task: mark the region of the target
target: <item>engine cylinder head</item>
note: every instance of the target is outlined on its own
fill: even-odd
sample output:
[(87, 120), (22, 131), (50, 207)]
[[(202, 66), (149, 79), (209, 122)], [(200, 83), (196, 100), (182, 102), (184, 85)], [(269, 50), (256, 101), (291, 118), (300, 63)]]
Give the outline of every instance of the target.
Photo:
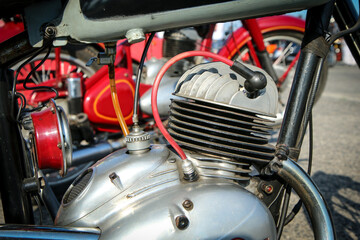
[[(262, 115), (270, 116), (276, 113), (277, 99), (276, 87), (269, 75), (263, 72), (267, 82), (264, 88), (256, 98), (249, 97), (247, 92), (244, 88), (245, 79), (228, 68), (221, 63), (210, 63), (196, 66), (184, 74), (178, 82), (175, 95), (185, 98), (172, 100), (169, 121), (169, 132), (176, 141), (186, 150), (211, 156), (215, 156), (244, 164), (240, 166), (227, 165), (219, 166), (200, 164), (200, 168), (213, 169), (224, 172), (236, 172), (237, 177), (231, 177), (223, 172), (222, 176), (240, 180), (248, 180), (249, 166), (253, 164), (257, 166), (265, 166), (274, 156), (274, 147), (268, 144), (268, 136), (271, 129), (268, 125), (271, 121), (264, 119)], [(203, 175), (212, 176), (211, 172)]]

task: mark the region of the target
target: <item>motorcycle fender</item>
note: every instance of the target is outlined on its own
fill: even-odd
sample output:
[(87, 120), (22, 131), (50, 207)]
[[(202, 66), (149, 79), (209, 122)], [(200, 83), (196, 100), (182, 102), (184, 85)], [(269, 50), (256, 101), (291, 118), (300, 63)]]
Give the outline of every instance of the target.
[[(281, 16), (275, 16), (265, 17), (257, 19), (258, 24), (262, 34), (273, 31), (289, 30), (301, 32), (303, 33), (305, 30), (305, 21), (299, 18), (294, 17), (285, 15)], [(232, 34), (235, 37), (229, 36), (224, 47), (220, 50), (218, 54), (227, 58), (230, 59), (235, 55), (240, 48), (244, 46), (247, 42), (251, 40), (249, 33), (245, 28), (242, 27), (238, 29)]]

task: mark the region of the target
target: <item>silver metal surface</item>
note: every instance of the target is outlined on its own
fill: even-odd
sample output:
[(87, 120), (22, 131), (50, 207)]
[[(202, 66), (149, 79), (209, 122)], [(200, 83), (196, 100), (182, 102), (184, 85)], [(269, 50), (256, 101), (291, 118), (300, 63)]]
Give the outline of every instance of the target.
[(83, 96), (81, 82), (81, 78), (79, 77), (75, 77), (77, 78), (67, 78), (67, 83), (68, 97), (69, 99), (76, 98), (80, 98)]
[(234, 107), (269, 116), (275, 116), (277, 112), (278, 98), (278, 93), (276, 85), (269, 75), (263, 70), (253, 66), (245, 64), (253, 71), (261, 71), (266, 76), (267, 82), (266, 88), (262, 90), (262, 93), (257, 98), (249, 98), (244, 90), (244, 85), (245, 79), (230, 69), (226, 64), (218, 62), (212, 62), (214, 63), (200, 64), (187, 71), (179, 80), (176, 87), (175, 94), (177, 96), (198, 100), (206, 101), (218, 104), (223, 104)]
[(142, 78), (141, 81), (142, 83), (152, 85), (154, 82), (157, 75), (161, 68), (168, 60), (169, 59), (163, 58), (159, 59), (152, 57), (152, 58), (144, 63), (145, 69), (146, 69), (146, 73), (143, 80)]
[(249, 164), (237, 162), (233, 160), (227, 158), (223, 158), (207, 156), (195, 154), (191, 154), (190, 158), (196, 167), (200, 176), (206, 178), (220, 178), (238, 181), (250, 181), (250, 175), (249, 175), (252, 171)]
[[(178, 77), (170, 77), (166, 74), (160, 83), (158, 91), (158, 96), (157, 100), (158, 104), (158, 109), (160, 116), (168, 116), (169, 114), (170, 107), (169, 107), (171, 103), (171, 98), (176, 99), (174, 98), (179, 99), (179, 97), (173, 96), (172, 93), (174, 92), (176, 84), (179, 79)], [(150, 89), (142, 95), (140, 99), (140, 107), (142, 112), (152, 115), (151, 100), (151, 89)]]
[(334, 226), (333, 225), (330, 212), (329, 211), (326, 203), (319, 190), (315, 184), (304, 170), (293, 161), (290, 158), (284, 161), (280, 161), (281, 165), (273, 164), (272, 167), (280, 177), (290, 184), (290, 185), (296, 192), (299, 196), (303, 202), (307, 210), (310, 217), (313, 228), (315, 239), (328, 239), (326, 240), (336, 239)]
[(142, 29), (134, 28), (136, 29), (131, 29), (127, 31), (125, 36), (130, 44), (132, 44), (140, 42), (145, 40), (145, 35)]
[[(249, 1), (239, 0), (213, 4), (208, 4), (204, 6), (188, 8), (170, 11), (160, 12), (130, 16), (124, 16), (119, 8), (119, 17), (105, 18), (98, 21), (90, 20), (83, 15), (80, 6), (79, 0), (70, 0), (67, 4), (63, 13), (59, 19), (53, 22), (57, 30), (57, 37), (63, 39), (68, 36), (74, 39), (84, 42), (100, 42), (116, 40), (124, 36), (128, 30), (137, 28), (147, 32), (159, 31), (172, 28), (198, 25), (211, 22), (216, 22), (227, 21), (242, 18), (248, 18), (300, 10), (325, 3), (327, 0), (316, 1), (306, 0), (275, 0), (271, 1), (255, 0)], [(64, 44), (63, 41), (57, 44)]]
[(4, 225), (0, 227), (0, 238), (3, 239), (57, 239), (62, 240), (66, 239), (70, 240), (75, 239), (97, 240), (100, 236), (100, 230), (97, 228), (83, 228), (65, 227), (43, 226), (36, 226), (30, 225), (32, 226), (22, 225)]
[(63, 171), (60, 171), (60, 175), (64, 176), (67, 172), (68, 168), (70, 168), (72, 160), (72, 141), (70, 129), (68, 121), (64, 111), (62, 107), (58, 106), (56, 106), (56, 104), (55, 100), (51, 99), (53, 103), (56, 107), (56, 114), (59, 125), (59, 133), (61, 141), (61, 146), (63, 157), (64, 166)]
[[(57, 225), (84, 227), (98, 226), (102, 231), (101, 239), (230, 239), (234, 238), (253, 239), (275, 239), (276, 235), (275, 225), (272, 216), (266, 207), (257, 197), (234, 182), (222, 179), (201, 178), (194, 182), (187, 182), (182, 180), (182, 163), (179, 158), (162, 145), (153, 145), (148, 153), (140, 154), (127, 154), (125, 150), (115, 152), (92, 167), (92, 176), (87, 185), (77, 197), (67, 204), (62, 204), (55, 221)], [(183, 205), (185, 200), (192, 202), (191, 208)]]
[(149, 149), (150, 145), (150, 134), (146, 132), (142, 131), (138, 125), (134, 125), (132, 131), (125, 137), (126, 143), (128, 150), (132, 152), (132, 153), (136, 153), (136, 152), (145, 150)]

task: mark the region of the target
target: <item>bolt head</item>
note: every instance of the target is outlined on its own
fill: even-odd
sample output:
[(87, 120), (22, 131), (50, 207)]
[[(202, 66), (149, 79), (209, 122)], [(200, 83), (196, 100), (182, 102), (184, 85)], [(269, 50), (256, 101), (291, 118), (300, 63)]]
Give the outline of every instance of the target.
[(145, 35), (142, 29), (129, 29), (131, 30), (127, 31), (126, 35), (125, 35), (129, 43), (132, 44), (140, 42), (145, 40)]
[(187, 217), (183, 215), (176, 217), (175, 221), (176, 225), (179, 230), (184, 230), (188, 227), (189, 223), (189, 221)]

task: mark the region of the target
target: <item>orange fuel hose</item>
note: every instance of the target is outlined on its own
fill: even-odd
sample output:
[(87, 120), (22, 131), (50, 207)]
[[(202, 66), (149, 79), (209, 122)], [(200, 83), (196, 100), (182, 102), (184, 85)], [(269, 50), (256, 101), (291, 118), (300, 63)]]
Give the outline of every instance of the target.
[(109, 73), (110, 86), (111, 96), (115, 112), (120, 126), (124, 136), (128, 135), (129, 133), (129, 131), (124, 118), (120, 107), (117, 93), (115, 80), (115, 76), (114, 65), (110, 65), (112, 64), (108, 65)]

